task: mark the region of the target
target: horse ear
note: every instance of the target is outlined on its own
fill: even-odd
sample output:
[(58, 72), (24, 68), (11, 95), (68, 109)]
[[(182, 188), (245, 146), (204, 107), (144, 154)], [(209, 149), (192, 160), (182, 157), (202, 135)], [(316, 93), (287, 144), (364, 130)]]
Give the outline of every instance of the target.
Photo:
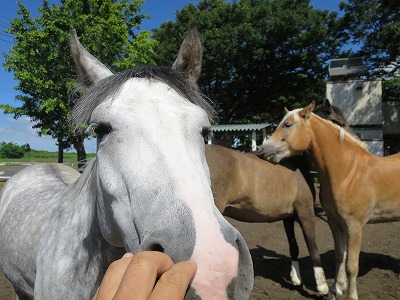
[(331, 112), (332, 111), (332, 107), (330, 102), (329, 99), (326, 99), (324, 102), (323, 106), (324, 108), (327, 112)]
[(315, 107), (315, 101), (312, 101), (311, 103), (300, 111), (300, 116), (304, 118), (304, 119), (308, 119), (313, 111)]
[(114, 74), (104, 65), (86, 50), (80, 43), (75, 29), (70, 30), (70, 42), (71, 54), (73, 58), (77, 71), (81, 85), (85, 88), (87, 88), (95, 84), (101, 80)]
[(289, 111), (285, 106), (284, 108), (284, 112), (286, 115)]
[(202, 46), (197, 28), (194, 26), (190, 26), (188, 33), (181, 46), (177, 57), (175, 61), (172, 66), (172, 69), (176, 70), (183, 73), (187, 79), (195, 83), (199, 77), (201, 72), (202, 58)]

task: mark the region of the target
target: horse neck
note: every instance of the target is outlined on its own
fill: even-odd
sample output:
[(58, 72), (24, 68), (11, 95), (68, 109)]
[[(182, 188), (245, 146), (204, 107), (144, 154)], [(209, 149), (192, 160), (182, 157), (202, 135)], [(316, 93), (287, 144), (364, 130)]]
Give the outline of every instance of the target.
[(95, 162), (91, 162), (81, 176), (66, 191), (63, 198), (58, 200), (59, 205), (48, 221), (49, 230), (44, 231), (38, 252), (38, 274), (42, 274), (37, 279), (39, 283), (54, 280), (51, 290), (41, 291), (51, 296), (56, 291), (62, 291), (65, 286), (76, 286), (81, 288), (68, 291), (69, 295), (58, 295), (62, 298), (87, 299), (93, 295), (103, 276), (109, 264), (114, 260), (122, 256), (122, 251), (118, 253), (118, 250), (109, 245), (102, 236), (97, 219), (96, 206), (96, 198), (95, 175)]
[[(104, 259), (108, 261), (108, 263), (114, 260), (120, 255), (119, 250), (117, 256), (114, 255), (115, 251), (115, 248), (108, 244), (103, 237), (100, 230), (96, 207), (97, 195), (96, 161), (95, 159), (86, 166), (85, 170), (76, 182), (72, 185), (68, 191), (68, 206), (68, 210), (80, 215), (80, 223), (77, 234), (85, 236), (85, 251), (92, 252), (92, 255), (97, 257), (100, 256), (105, 255)], [(77, 245), (78, 248), (83, 245)]]
[(330, 183), (335, 180), (342, 181), (345, 177), (349, 175), (351, 166), (353, 165), (355, 160), (360, 159), (366, 151), (346, 136), (342, 141), (340, 138), (340, 128), (330, 124), (329, 122), (315, 115), (311, 115), (309, 119), (309, 124), (312, 135), (310, 147), (310, 151), (321, 181), (329, 180)]

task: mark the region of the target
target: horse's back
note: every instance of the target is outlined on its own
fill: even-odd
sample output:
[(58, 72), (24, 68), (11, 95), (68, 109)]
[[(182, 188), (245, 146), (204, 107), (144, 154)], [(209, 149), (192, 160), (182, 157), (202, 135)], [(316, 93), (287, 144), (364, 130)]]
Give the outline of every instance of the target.
[(0, 266), (6, 276), (13, 284), (16, 289), (26, 291), (33, 293), (32, 289), (36, 271), (35, 264), (37, 245), (42, 230), (47, 226), (49, 217), (52, 215), (57, 206), (57, 202), (62, 201), (61, 196), (70, 185), (79, 177), (79, 173), (73, 169), (61, 164), (36, 164), (29, 166), (17, 173), (9, 179), (2, 189), (0, 200)]
[(297, 160), (289, 160), (283, 165), (275, 165), (261, 159), (251, 153), (244, 153), (219, 146), (213, 145), (207, 145), (206, 150), (206, 155), (210, 170), (211, 175), (212, 189), (216, 203), (220, 210), (224, 211), (224, 215), (240, 220), (250, 222), (271, 222), (276, 221), (291, 215), (294, 211), (295, 202), (301, 202), (302, 206), (305, 202), (309, 205), (313, 206), (313, 186), (308, 184), (305, 178)]
[(266, 207), (264, 210), (277, 209), (277, 215), (279, 215), (279, 210), (283, 213), (286, 208), (288, 212), (300, 205), (309, 205), (313, 206), (315, 198), (315, 191), (310, 174), (310, 170), (308, 165), (305, 161), (305, 157), (296, 157), (290, 158), (276, 165), (257, 157), (257, 160), (253, 161), (252, 169), (255, 169), (253, 177), (257, 178), (258, 184), (258, 189), (264, 191), (261, 195), (269, 198), (263, 200), (262, 203), (272, 207)]
[(207, 163), (209, 167), (210, 171), (211, 182), (213, 195), (214, 195), (215, 203), (220, 211), (223, 212), (225, 208), (227, 203), (236, 193), (236, 189), (237, 183), (235, 178), (237, 165), (235, 156), (233, 151), (221, 146), (217, 145), (206, 145), (205, 152)]
[(52, 194), (57, 194), (64, 190), (79, 178), (79, 172), (78, 172), (71, 168), (62, 164), (51, 163), (49, 164), (34, 164), (27, 167), (17, 173), (8, 180), (1, 191), (0, 202), (0, 222), (6, 215), (10, 205), (14, 207), (12, 211), (19, 209), (15, 207), (20, 207), (24, 211), (23, 204), (30, 204), (42, 202), (48, 198), (52, 198)]

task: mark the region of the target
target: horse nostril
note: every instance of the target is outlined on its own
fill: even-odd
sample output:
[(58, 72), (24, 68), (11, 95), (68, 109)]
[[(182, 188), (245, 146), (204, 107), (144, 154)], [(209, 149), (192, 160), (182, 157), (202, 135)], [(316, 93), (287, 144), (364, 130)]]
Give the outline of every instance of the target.
[(164, 249), (160, 244), (156, 243), (149, 245), (148, 250), (151, 251), (156, 251), (164, 253)]
[(236, 245), (238, 249), (241, 249), (242, 247), (242, 242), (240, 238), (238, 236), (236, 239)]

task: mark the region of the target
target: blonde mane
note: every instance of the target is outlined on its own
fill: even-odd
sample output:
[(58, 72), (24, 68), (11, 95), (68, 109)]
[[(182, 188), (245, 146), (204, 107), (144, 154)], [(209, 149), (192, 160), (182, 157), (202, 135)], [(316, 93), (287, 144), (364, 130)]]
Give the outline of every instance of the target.
[(300, 117), (298, 116), (298, 112), (302, 111), (300, 110), (302, 109), (293, 109), (295, 110), (288, 111), (284, 117), (283, 116), (282, 120), (277, 127), (278, 128), (282, 125), (285, 120), (291, 116), (293, 116), (295, 121), (295, 122), (299, 122), (300, 121)]
[(317, 117), (323, 121), (330, 126), (333, 127), (339, 131), (339, 133), (338, 140), (340, 144), (342, 144), (345, 138), (346, 138), (353, 142), (363, 149), (368, 151), (367, 144), (364, 142), (358, 139), (354, 136), (348, 132), (342, 127), (328, 120), (322, 118), (315, 114), (312, 114)]

